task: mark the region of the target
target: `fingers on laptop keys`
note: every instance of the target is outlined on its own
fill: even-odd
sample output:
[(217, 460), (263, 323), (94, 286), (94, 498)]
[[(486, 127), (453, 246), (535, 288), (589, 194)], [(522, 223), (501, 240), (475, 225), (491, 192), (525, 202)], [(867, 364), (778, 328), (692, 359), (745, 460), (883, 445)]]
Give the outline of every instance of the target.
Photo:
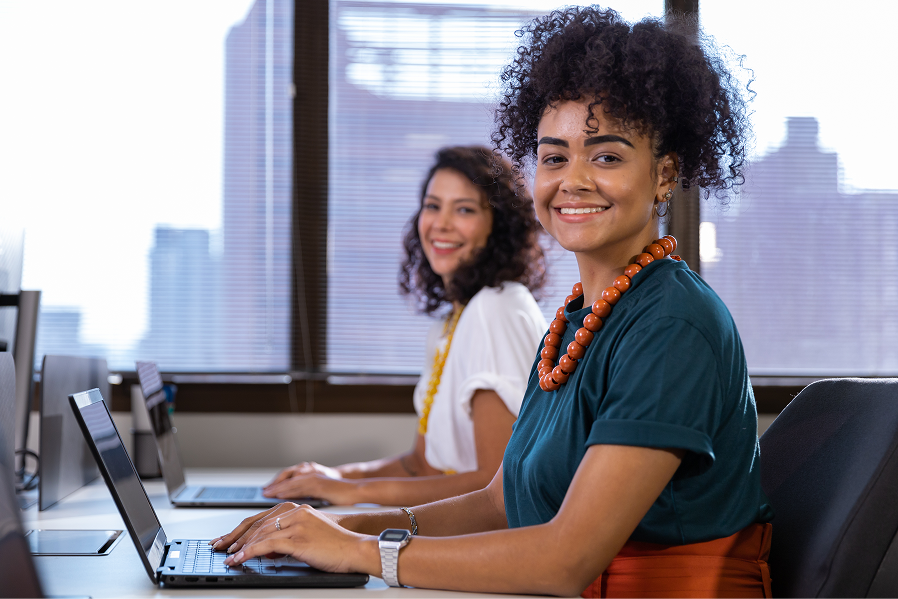
[(268, 520), (272, 517), (276, 517), (285, 512), (295, 508), (297, 504), (289, 503), (282, 503), (270, 509), (246, 518), (230, 533), (222, 536), (210, 543), (214, 550), (222, 550), (227, 547), (227, 553), (232, 553), (237, 550), (245, 544), (246, 540), (250, 537), (262, 526), (268, 523), (274, 526), (274, 520)]
[(293, 477), (302, 473), (307, 466), (307, 461), (284, 469), (279, 472), (272, 481), (265, 486), (268, 487)]

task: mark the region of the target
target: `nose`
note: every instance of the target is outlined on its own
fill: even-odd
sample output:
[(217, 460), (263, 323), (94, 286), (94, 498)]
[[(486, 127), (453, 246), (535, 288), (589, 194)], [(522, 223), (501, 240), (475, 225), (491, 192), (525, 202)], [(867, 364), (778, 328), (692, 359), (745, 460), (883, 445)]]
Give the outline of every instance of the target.
[(576, 194), (595, 190), (595, 185), (589, 175), (587, 167), (578, 160), (574, 160), (570, 162), (560, 186), (561, 191), (576, 195)]
[(440, 209), (437, 215), (437, 217), (434, 223), (437, 229), (444, 230), (450, 229), (452, 224), (452, 211), (451, 207), (443, 205)]

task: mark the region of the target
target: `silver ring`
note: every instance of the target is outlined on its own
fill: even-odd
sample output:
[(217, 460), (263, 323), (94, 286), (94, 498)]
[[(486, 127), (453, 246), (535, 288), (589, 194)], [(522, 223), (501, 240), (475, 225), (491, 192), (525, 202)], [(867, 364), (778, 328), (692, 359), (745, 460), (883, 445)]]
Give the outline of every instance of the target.
[(276, 529), (279, 531), (281, 531), (280, 518), (278, 517), (275, 522)]

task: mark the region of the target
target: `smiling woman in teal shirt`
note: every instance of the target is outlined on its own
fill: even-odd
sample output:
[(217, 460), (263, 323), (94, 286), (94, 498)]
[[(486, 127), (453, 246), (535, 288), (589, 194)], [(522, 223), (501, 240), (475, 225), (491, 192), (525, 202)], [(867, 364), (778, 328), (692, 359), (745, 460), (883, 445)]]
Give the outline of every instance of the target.
[[(678, 470), (631, 535), (631, 540), (671, 545), (679, 545), (727, 537), (753, 523), (767, 521), (773, 516), (760, 488), (756, 410), (739, 335), (727, 309), (710, 287), (681, 261), (655, 260), (634, 277), (631, 288), (624, 293), (568, 381), (553, 393), (540, 390), (534, 365), (522, 410), (505, 453), (503, 465), (506, 516), (510, 528), (548, 523), (557, 513), (580, 463), (590, 445), (602, 444), (681, 449), (686, 451)], [(569, 323), (560, 346), (566, 348), (590, 311), (580, 296), (564, 308)]]

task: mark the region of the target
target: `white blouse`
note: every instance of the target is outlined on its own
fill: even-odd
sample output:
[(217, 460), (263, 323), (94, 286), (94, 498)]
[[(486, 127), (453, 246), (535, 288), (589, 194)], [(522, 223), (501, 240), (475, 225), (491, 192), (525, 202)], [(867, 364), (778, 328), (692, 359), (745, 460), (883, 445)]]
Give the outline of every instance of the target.
[[(442, 471), (453, 470), (458, 473), (477, 470), (477, 460), (473, 422), (471, 416), (471, 400), (476, 390), (493, 390), (516, 418), (520, 410), (530, 371), (535, 359), (538, 346), (547, 329), (547, 323), (531, 293), (523, 284), (507, 281), (499, 288), (482, 288), (470, 301), (460, 316), (431, 408), (425, 440), (425, 458), (431, 466)], [(445, 347), (446, 339), (443, 335), (445, 320), (441, 319), (432, 324), (427, 337), (425, 366), (414, 392), (414, 406), (420, 418), (424, 399), (429, 385), (435, 352)]]

